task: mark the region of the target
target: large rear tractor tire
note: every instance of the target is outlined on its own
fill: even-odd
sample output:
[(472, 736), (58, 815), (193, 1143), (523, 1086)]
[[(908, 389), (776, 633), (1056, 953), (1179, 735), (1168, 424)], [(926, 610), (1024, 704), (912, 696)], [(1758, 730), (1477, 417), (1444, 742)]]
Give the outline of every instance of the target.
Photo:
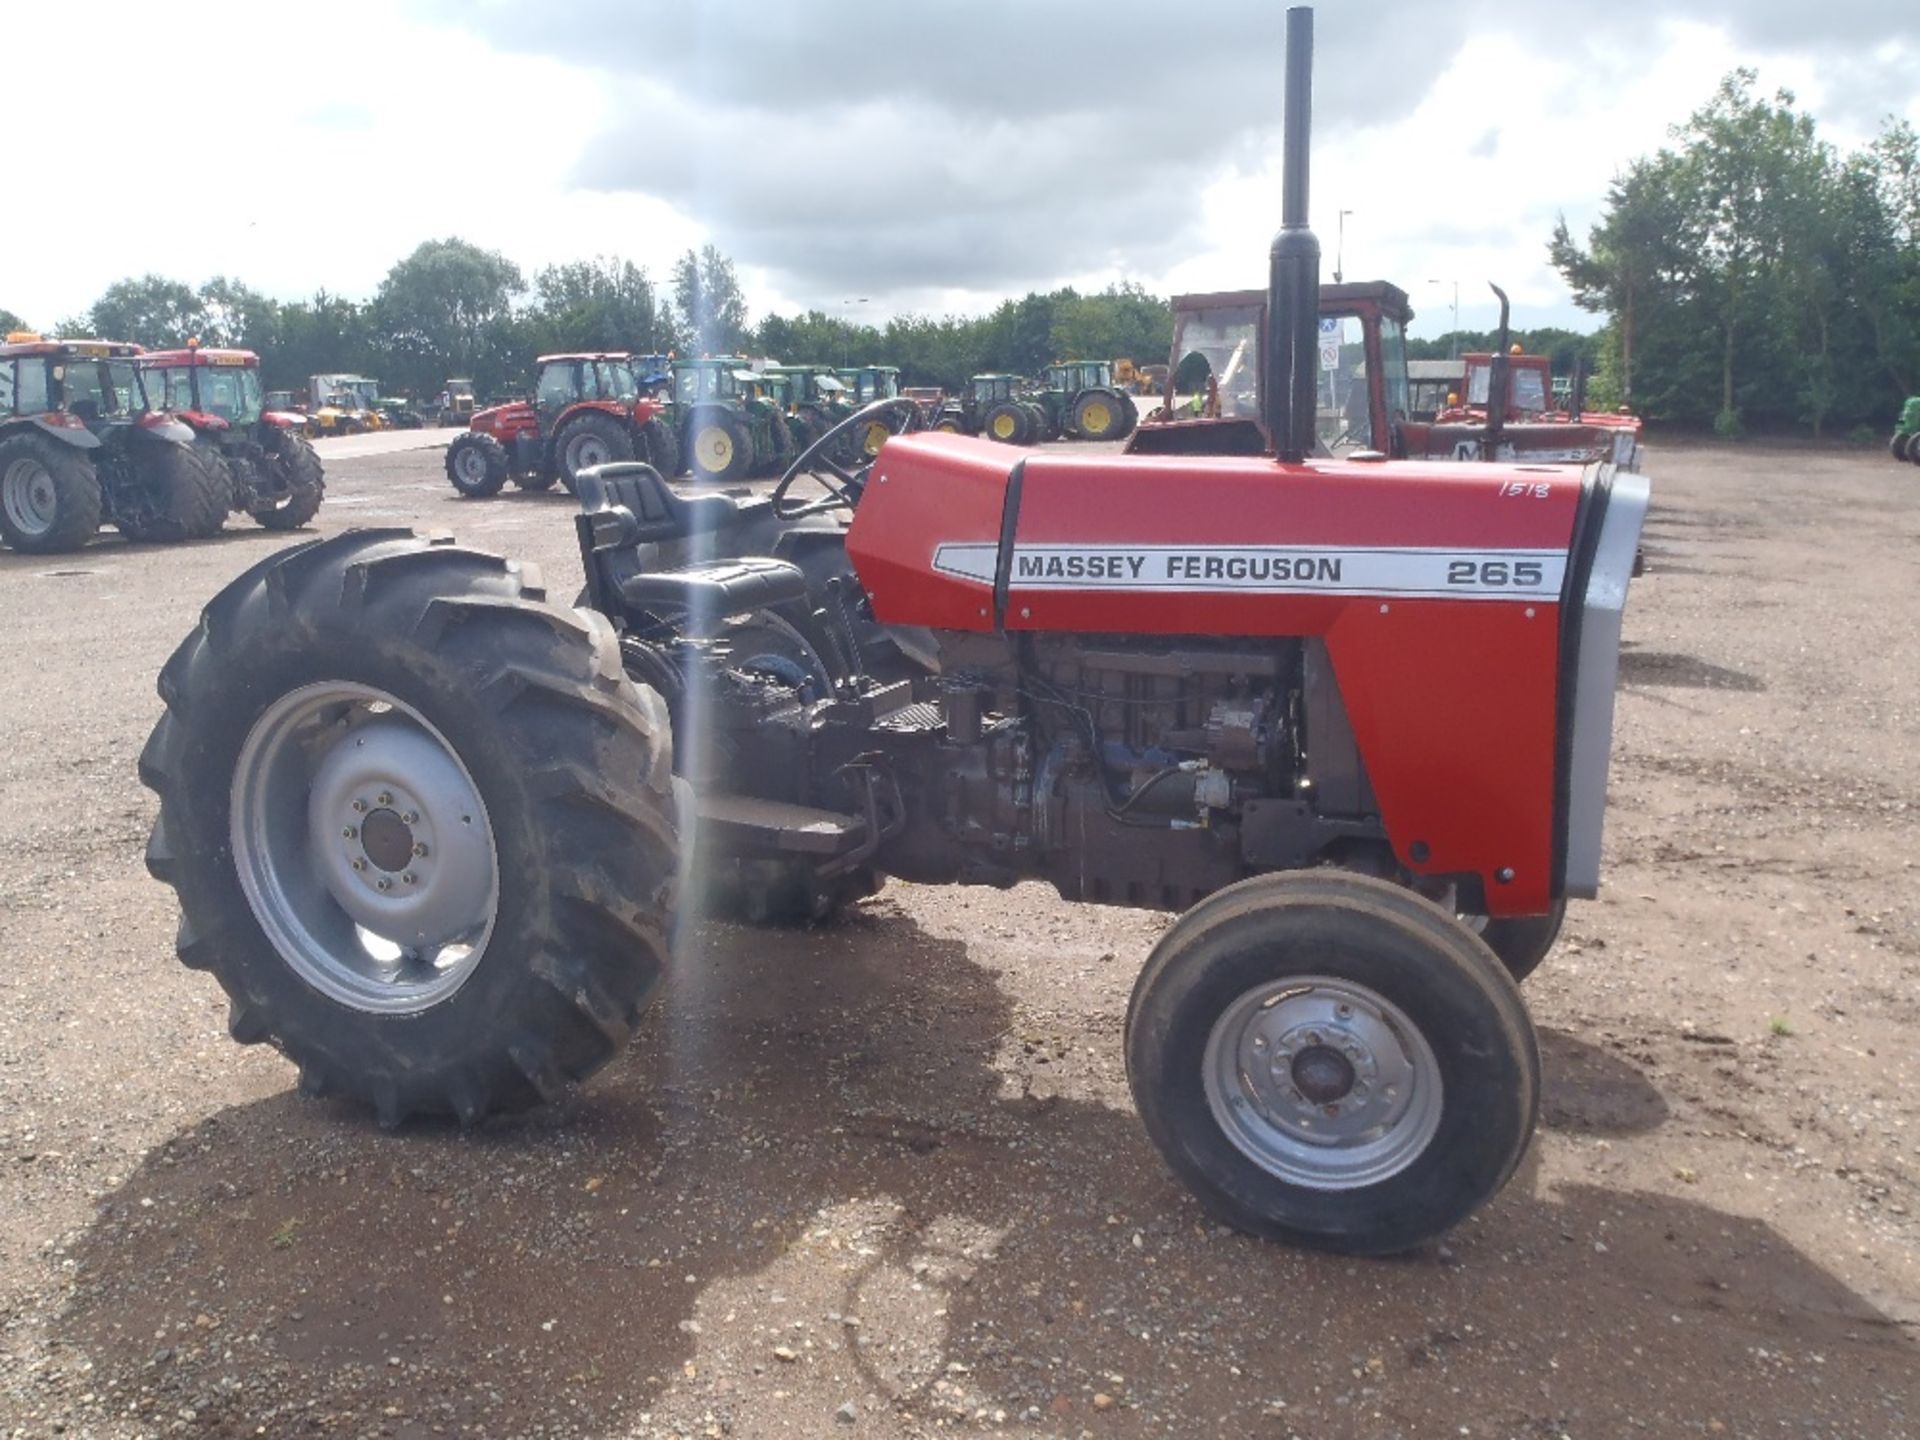
[(84, 451), (34, 434), (20, 434), (0, 442), (0, 536), (10, 548), (23, 553), (48, 554), (69, 552), (82, 548), (99, 528), (103, 504), (101, 488), (93, 464)]
[(984, 420), (984, 433), (993, 440), (1014, 445), (1024, 445), (1032, 442), (1034, 426), (1033, 416), (1027, 407), (1017, 402), (999, 402), (988, 410)]
[(708, 409), (694, 414), (689, 421), (686, 447), (692, 475), (697, 482), (720, 483), (742, 478), (754, 468), (755, 454), (751, 433), (739, 418), (724, 410)]
[(490, 435), (473, 430), (455, 438), (448, 447), (445, 464), (449, 479), (458, 493), (467, 498), (489, 498), (498, 494), (508, 479), (509, 466), (505, 448)]
[(282, 492), (278, 500), (252, 511), (253, 518), (263, 527), (275, 531), (290, 531), (301, 528), (313, 520), (322, 504), (325, 492), (324, 469), (318, 455), (305, 438), (289, 430), (281, 432), (277, 449), (268, 462), (281, 484)]
[(656, 416), (644, 425), (641, 432), (647, 461), (662, 477), (670, 480), (676, 477), (683, 468), (679, 444), (673, 428), (663, 417)]
[(1131, 427), (1128, 421), (1130, 408), (1118, 394), (1104, 390), (1087, 390), (1079, 396), (1073, 407), (1073, 425), (1080, 439), (1091, 441), (1107, 441), (1121, 439)]
[(1212, 1213), (1238, 1228), (1310, 1247), (1356, 1254), (1393, 1254), (1432, 1240), (1463, 1220), (1505, 1185), (1530, 1142), (1537, 1110), (1540, 1067), (1532, 1029), (1514, 982), (1486, 947), (1453, 917), (1410, 891), (1372, 877), (1319, 870), (1258, 877), (1222, 890), (1183, 915), (1160, 940), (1136, 984), (1124, 1032), (1129, 1078), (1142, 1120), (1167, 1162)]
[(578, 472), (603, 464), (635, 459), (634, 437), (625, 424), (604, 413), (589, 412), (567, 423), (555, 439), (555, 454), (558, 477), (569, 492), (574, 492)]
[(228, 514), (235, 508), (243, 486), (242, 473), (214, 443), (196, 441), (196, 447), (204, 463), (215, 472), (224, 502), (217, 514), (209, 513), (205, 518), (207, 527), (186, 538), (208, 538), (223, 531)]
[(1904, 432), (1894, 434), (1891, 438), (1889, 444), (1889, 452), (1895, 460), (1905, 462), (1909, 457), (1909, 448), (1913, 437), (1912, 433)]
[(211, 535), (221, 528), (232, 504), (234, 478), (218, 453), (197, 445), (162, 442), (135, 453), (136, 482), (146, 489), (152, 508), (134, 509), (115, 517), (115, 525), (131, 541), (151, 543), (175, 543)]
[(678, 861), (668, 719), (658, 696), (625, 676), (614, 632), (600, 616), (550, 605), (531, 572), (495, 556), (392, 530), (361, 531), (280, 550), (216, 595), (160, 675), (165, 712), (141, 755), (141, 778), (161, 799), (147, 857), (149, 871), (179, 892), (179, 958), (214, 975), (230, 998), (229, 1031), (240, 1043), (272, 1043), (298, 1065), (304, 1093), (343, 1095), (372, 1106), (386, 1125), (416, 1114), (452, 1114), (465, 1123), (555, 1097), (620, 1053), (668, 962)]

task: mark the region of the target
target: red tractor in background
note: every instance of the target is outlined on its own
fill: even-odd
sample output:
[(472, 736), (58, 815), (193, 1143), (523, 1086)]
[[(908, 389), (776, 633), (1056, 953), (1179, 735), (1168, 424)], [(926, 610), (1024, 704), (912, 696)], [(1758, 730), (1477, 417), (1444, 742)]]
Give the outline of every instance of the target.
[(622, 351), (541, 355), (534, 398), (483, 409), (473, 414), (467, 433), (457, 437), (448, 448), (445, 470), (457, 492), (472, 499), (495, 496), (509, 479), (524, 490), (546, 490), (558, 482), (572, 492), (579, 471), (605, 463), (640, 459), (669, 476), (680, 472), (680, 451), (664, 402), (641, 391), (631, 355)]
[(312, 521), (324, 498), (324, 471), (318, 455), (304, 436), (305, 415), (266, 409), (257, 354), (245, 350), (206, 348), (191, 340), (184, 349), (148, 352), (137, 359), (153, 404), (169, 410), (193, 430), (197, 444), (223, 476), (228, 506), (211, 527), (219, 530), (228, 512), (245, 512), (267, 529), (295, 530)]

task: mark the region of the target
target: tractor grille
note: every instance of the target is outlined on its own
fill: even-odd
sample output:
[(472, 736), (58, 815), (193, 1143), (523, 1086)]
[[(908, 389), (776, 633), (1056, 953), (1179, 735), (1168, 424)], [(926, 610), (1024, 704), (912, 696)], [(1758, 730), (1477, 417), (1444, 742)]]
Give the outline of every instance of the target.
[(933, 702), (916, 702), (880, 718), (875, 722), (876, 728), (900, 732), (936, 730), (944, 726), (944, 717), (940, 706)]

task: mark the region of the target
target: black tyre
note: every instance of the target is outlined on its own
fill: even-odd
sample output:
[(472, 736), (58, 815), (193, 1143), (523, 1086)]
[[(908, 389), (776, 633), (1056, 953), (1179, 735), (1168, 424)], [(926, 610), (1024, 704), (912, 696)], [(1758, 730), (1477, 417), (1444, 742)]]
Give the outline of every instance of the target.
[(731, 481), (747, 475), (755, 466), (755, 453), (751, 434), (740, 418), (723, 409), (709, 408), (695, 412), (688, 421), (685, 450), (692, 475), (697, 482), (712, 483)]
[(448, 447), (445, 464), (447, 474), (456, 491), (466, 498), (488, 498), (498, 494), (508, 479), (508, 460), (504, 447), (490, 435), (471, 431), (455, 438)]
[(605, 413), (588, 412), (567, 423), (555, 438), (555, 468), (561, 481), (571, 493), (579, 471), (603, 464), (635, 459), (634, 437), (626, 424)]
[(1371, 877), (1321, 870), (1255, 878), (1220, 891), (1181, 917), (1156, 946), (1134, 989), (1126, 1026), (1127, 1072), (1143, 1122), (1168, 1163), (1210, 1211), (1236, 1227), (1311, 1247), (1362, 1255), (1400, 1252), (1442, 1235), (1497, 1192), (1515, 1169), (1532, 1135), (1538, 1104), (1539, 1062), (1532, 1029), (1514, 983), (1485, 946), (1452, 917), (1410, 892)]
[(1039, 402), (1026, 402), (1026, 407), (1032, 416), (1033, 424), (1032, 434), (1035, 442), (1045, 442), (1060, 439), (1060, 430), (1051, 410)]
[(1033, 416), (1029, 408), (1017, 402), (1005, 401), (992, 405), (984, 418), (984, 433), (991, 439), (1009, 444), (1024, 445), (1032, 441), (1034, 430)]
[(510, 478), (512, 482), (517, 488), (527, 491), (538, 492), (550, 490), (558, 483), (559, 476), (549, 471), (514, 473)]
[(101, 488), (93, 464), (84, 451), (35, 434), (19, 434), (0, 442), (0, 537), (15, 551), (40, 554), (69, 552), (83, 547), (100, 526), (103, 504)]
[(304, 437), (291, 431), (282, 431), (279, 436), (278, 447), (268, 461), (279, 485), (273, 500), (250, 512), (262, 527), (277, 531), (292, 531), (310, 523), (323, 503), (325, 490), (324, 471), (320, 458)]
[(655, 416), (642, 427), (642, 438), (645, 448), (647, 461), (664, 478), (671, 479), (677, 476), (682, 468), (680, 448), (672, 426), (662, 416)]
[(1084, 391), (1075, 401), (1072, 413), (1073, 425), (1080, 439), (1091, 441), (1107, 441), (1121, 439), (1131, 427), (1128, 421), (1130, 408), (1117, 393), (1101, 389)]
[(242, 477), (245, 472), (245, 460), (238, 469), (217, 446), (209, 442), (196, 441), (195, 446), (204, 464), (214, 472), (222, 501), (216, 514), (210, 509), (205, 518), (206, 527), (186, 538), (207, 538), (222, 531), (229, 513), (236, 508), (243, 485)]
[(1890, 453), (1896, 460), (1905, 461), (1910, 458), (1910, 449), (1913, 436), (1912, 432), (1897, 433), (1891, 438), (1889, 446)]
[(1556, 942), (1564, 921), (1567, 902), (1562, 898), (1547, 915), (1511, 918), (1497, 918), (1462, 915), (1461, 920), (1476, 933), (1507, 969), (1517, 983), (1526, 980), (1547, 957)]
[(782, 471), (797, 452), (794, 445), (792, 430), (785, 415), (776, 409), (768, 415), (768, 428), (771, 445), (769, 453), (761, 454), (756, 450), (756, 473), (776, 474)]
[(601, 617), (558, 608), (503, 558), (391, 531), (360, 531), (283, 550), (256, 565), (216, 596), (160, 675), (166, 710), (141, 756), (141, 778), (161, 799), (147, 864), (180, 898), (179, 958), (191, 968), (210, 970), (230, 997), (229, 1030), (240, 1043), (273, 1043), (298, 1065), (304, 1092), (342, 1094), (372, 1105), (389, 1125), (413, 1114), (453, 1113), (464, 1122), (552, 1097), (620, 1052), (667, 963), (677, 857), (668, 723), (660, 699), (624, 676), (614, 633)]
[(934, 428), (939, 431), (949, 433), (966, 433), (966, 427), (962, 418), (954, 415), (944, 414), (935, 421)]
[(1909, 434), (1907, 454), (1906, 458), (1909, 462), (1920, 465), (1920, 432), (1914, 432)]
[(233, 479), (222, 458), (197, 445), (161, 442), (144, 446), (132, 455), (137, 495), (116, 496), (114, 524), (129, 540), (151, 543), (174, 543), (210, 535), (220, 528), (232, 504)]

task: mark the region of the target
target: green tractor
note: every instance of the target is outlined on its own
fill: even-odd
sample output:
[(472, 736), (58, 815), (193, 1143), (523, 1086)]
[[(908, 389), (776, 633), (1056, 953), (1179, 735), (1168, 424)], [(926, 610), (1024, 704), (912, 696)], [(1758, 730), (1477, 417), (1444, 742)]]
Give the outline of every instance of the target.
[(726, 482), (781, 469), (798, 453), (782, 402), (774, 394), (774, 384), (740, 357), (713, 357), (673, 362), (674, 412), (683, 452), (696, 482)]
[(758, 373), (782, 402), (795, 443), (800, 449), (809, 445), (829, 428), (852, 413), (851, 388), (839, 378), (833, 367), (822, 365), (769, 365)]
[[(847, 413), (879, 400), (900, 396), (899, 366), (864, 366), (838, 369), (836, 373), (849, 392), (850, 407)], [(874, 456), (892, 433), (885, 424), (875, 421), (851, 437), (854, 456)]]
[(946, 399), (933, 426), (939, 430), (972, 435), (983, 434), (1004, 443), (1024, 445), (1048, 438), (1048, 411), (1026, 394), (1027, 383), (1022, 377), (998, 372), (972, 376), (966, 390)]
[(1125, 438), (1138, 423), (1138, 410), (1132, 398), (1114, 382), (1112, 364), (1107, 361), (1073, 360), (1053, 363), (1043, 371), (1042, 386), (1033, 396), (1048, 412), (1049, 439), (1064, 434), (1086, 441), (1113, 441)]
[(1905, 401), (1896, 424), (1889, 448), (1894, 458), (1920, 464), (1920, 396), (1912, 396)]

